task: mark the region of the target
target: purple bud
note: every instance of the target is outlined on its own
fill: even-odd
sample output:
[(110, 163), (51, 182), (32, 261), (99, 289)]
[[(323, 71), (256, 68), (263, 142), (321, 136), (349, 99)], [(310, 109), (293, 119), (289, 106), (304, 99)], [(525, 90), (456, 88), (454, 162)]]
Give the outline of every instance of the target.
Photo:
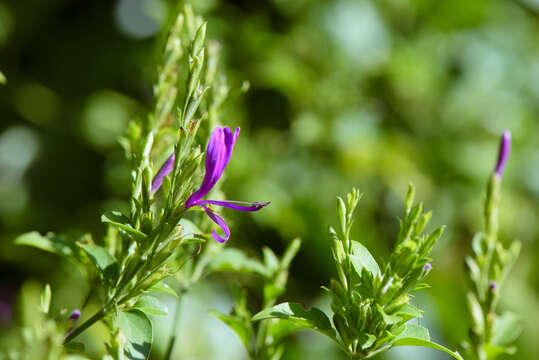
[(496, 290), (497, 286), (497, 283), (495, 281), (491, 281), (489, 286), (489, 290), (492, 291)]
[(427, 271), (431, 270), (432, 267), (430, 263), (428, 263), (424, 266), (424, 270)]
[(75, 321), (73, 322), (77, 322), (80, 317), (81, 314), (80, 310), (76, 309), (70, 314), (69, 319)]
[(511, 133), (508, 131), (504, 131), (502, 135), (500, 145), (498, 159), (497, 164), (495, 169), (495, 173), (498, 177), (502, 176), (506, 163), (510, 152), (511, 144)]
[(175, 158), (175, 154), (173, 151), (172, 153), (158, 171), (158, 172), (155, 176), (152, 181), (151, 187), (151, 191), (154, 192), (158, 190), (162, 183), (164, 178), (165, 177), (173, 170)]

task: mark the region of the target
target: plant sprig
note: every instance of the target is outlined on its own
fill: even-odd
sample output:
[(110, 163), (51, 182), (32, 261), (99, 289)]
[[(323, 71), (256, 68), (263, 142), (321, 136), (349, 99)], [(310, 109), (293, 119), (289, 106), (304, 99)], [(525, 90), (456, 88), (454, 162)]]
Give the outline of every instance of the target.
[(283, 303), (263, 310), (253, 317), (254, 321), (276, 318), (286, 319), (304, 327), (320, 332), (329, 337), (352, 359), (365, 359), (396, 346), (425, 346), (444, 351), (457, 359), (462, 359), (459, 354), (431, 341), (427, 329), (408, 321), (422, 316), (422, 311), (410, 304), (411, 292), (427, 286), (422, 282), (431, 269), (429, 254), (433, 246), (443, 232), (443, 226), (428, 234), (422, 234), (431, 217), (431, 213), (424, 213), (422, 204), (413, 205), (415, 188), (410, 186), (406, 197), (404, 216), (400, 221), (401, 227), (395, 247), (386, 266), (380, 267), (367, 248), (350, 237), (354, 215), (362, 195), (356, 188), (344, 198), (338, 198), (337, 205), (339, 224), (338, 228), (329, 227), (329, 237), (332, 253), (337, 270), (338, 279), (331, 279), (330, 286), (324, 289), (331, 297), (332, 316), (315, 307), (305, 310), (301, 305), (293, 303)]
[(463, 347), (470, 357), (479, 360), (493, 359), (503, 354), (515, 354), (516, 348), (512, 345), (522, 330), (519, 318), (511, 312), (506, 312), (501, 315), (496, 314), (497, 305), (500, 299), (500, 291), (507, 276), (517, 259), (521, 248), (520, 242), (515, 241), (505, 246), (498, 236), (498, 220), (501, 179), (510, 149), (510, 132), (505, 132), (502, 136), (498, 161), (495, 170), (487, 182), (483, 213), (485, 225), (485, 230), (474, 235), (472, 242), (472, 254), (466, 258), (465, 262), (470, 286), (467, 295), (467, 302), (472, 323), (469, 333), (469, 340), (463, 343)]

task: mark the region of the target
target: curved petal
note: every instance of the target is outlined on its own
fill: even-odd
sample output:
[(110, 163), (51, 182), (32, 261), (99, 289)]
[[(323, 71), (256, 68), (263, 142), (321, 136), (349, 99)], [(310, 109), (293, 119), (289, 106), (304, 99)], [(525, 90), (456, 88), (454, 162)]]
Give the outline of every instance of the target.
[(252, 212), (257, 211), (270, 204), (270, 202), (251, 202), (229, 201), (205, 200), (200, 201), (201, 204), (210, 204), (224, 207), (240, 211)]
[(212, 235), (214, 239), (218, 242), (223, 243), (227, 241), (230, 237), (230, 231), (225, 221), (214, 212), (204, 205), (200, 203), (200, 205), (204, 210), (209, 217), (223, 230), (225, 236), (224, 238), (217, 234), (215, 230), (212, 230)]
[(158, 171), (158, 172), (154, 177), (152, 181), (151, 190), (153, 192), (157, 191), (161, 185), (163, 181), (163, 178), (167, 176), (172, 170), (174, 166), (175, 155), (174, 151), (161, 167)]
[(199, 189), (190, 196), (186, 202), (186, 209), (196, 205), (215, 185), (222, 175), (231, 157), (234, 145), (240, 132), (239, 126), (233, 134), (229, 127), (217, 127), (211, 134), (206, 152), (205, 167), (205, 173), (203, 181)]

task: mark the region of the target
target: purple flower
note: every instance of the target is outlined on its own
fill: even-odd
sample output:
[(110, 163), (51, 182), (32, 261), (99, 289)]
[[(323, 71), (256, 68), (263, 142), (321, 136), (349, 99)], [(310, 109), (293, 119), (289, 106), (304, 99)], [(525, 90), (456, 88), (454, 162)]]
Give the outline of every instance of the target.
[(155, 192), (161, 185), (163, 181), (163, 178), (169, 174), (172, 170), (174, 165), (175, 155), (174, 151), (165, 162), (159, 170), (158, 172), (152, 180), (151, 191)]
[(502, 176), (506, 163), (510, 152), (511, 144), (511, 135), (509, 131), (504, 131), (502, 135), (500, 145), (498, 159), (497, 164), (495, 169), (495, 173), (498, 177)]
[[(269, 204), (269, 202), (253, 202), (202, 200), (215, 185), (222, 175), (231, 157), (234, 145), (240, 132), (239, 126), (233, 134), (229, 127), (217, 127), (211, 134), (206, 152), (205, 169), (206, 170), (203, 181), (199, 189), (188, 198), (185, 205), (186, 210), (195, 206), (200, 206), (206, 213), (223, 231), (225, 237), (222, 237), (213, 230), (212, 235), (217, 242), (226, 242), (230, 236), (230, 232), (226, 222), (211, 209), (208, 205), (212, 205), (225, 207), (241, 211), (257, 211)], [(174, 162), (174, 155), (173, 153), (158, 172), (152, 182), (152, 191), (156, 191), (162, 183), (164, 177), (168, 175), (172, 170)]]
[(432, 266), (430, 263), (427, 263), (426, 265), (425, 263), (424, 270), (427, 271), (431, 270)]
[(492, 291), (496, 290), (497, 286), (497, 283), (495, 281), (491, 281), (489, 285), (489, 290)]
[(80, 317), (81, 313), (81, 311), (77, 309), (76, 309), (70, 314), (69, 319), (75, 322), (77, 322)]

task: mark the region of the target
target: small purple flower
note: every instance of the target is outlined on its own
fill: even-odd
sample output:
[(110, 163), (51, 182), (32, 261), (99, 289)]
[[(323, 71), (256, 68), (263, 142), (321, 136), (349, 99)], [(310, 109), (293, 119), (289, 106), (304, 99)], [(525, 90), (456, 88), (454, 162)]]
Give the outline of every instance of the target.
[(427, 263), (426, 265), (425, 263), (424, 270), (427, 271), (431, 270), (432, 266), (430, 263)]
[(76, 309), (70, 314), (69, 319), (72, 323), (72, 327), (68, 330), (65, 336), (66, 337), (67, 337), (74, 331), (76, 323), (78, 322), (79, 318), (80, 318), (81, 312), (79, 309)]
[(497, 287), (497, 283), (495, 281), (491, 281), (489, 285), (489, 290), (491, 291), (495, 291)]
[(498, 159), (497, 164), (495, 169), (495, 173), (498, 177), (502, 176), (506, 163), (509, 156), (511, 145), (511, 133), (508, 131), (504, 131), (502, 135), (500, 145)]
[(70, 314), (69, 319), (75, 322), (77, 322), (80, 317), (81, 313), (81, 311), (77, 309), (76, 309)]
[[(257, 211), (269, 204), (269, 202), (251, 202), (206, 200), (202, 200), (215, 185), (222, 175), (230, 159), (236, 141), (240, 131), (239, 126), (233, 134), (229, 127), (217, 127), (211, 134), (206, 152), (205, 169), (206, 170), (203, 181), (199, 189), (188, 198), (185, 205), (186, 210), (195, 206), (200, 206), (206, 213), (223, 231), (224, 238), (217, 234), (215, 230), (212, 231), (212, 235), (217, 242), (226, 242), (230, 236), (230, 231), (225, 221), (213, 211), (212, 211), (208, 205), (212, 205), (225, 207), (241, 211)], [(174, 155), (173, 153), (158, 172), (152, 182), (152, 191), (156, 191), (162, 183), (164, 177), (168, 175), (172, 170), (174, 161)]]

